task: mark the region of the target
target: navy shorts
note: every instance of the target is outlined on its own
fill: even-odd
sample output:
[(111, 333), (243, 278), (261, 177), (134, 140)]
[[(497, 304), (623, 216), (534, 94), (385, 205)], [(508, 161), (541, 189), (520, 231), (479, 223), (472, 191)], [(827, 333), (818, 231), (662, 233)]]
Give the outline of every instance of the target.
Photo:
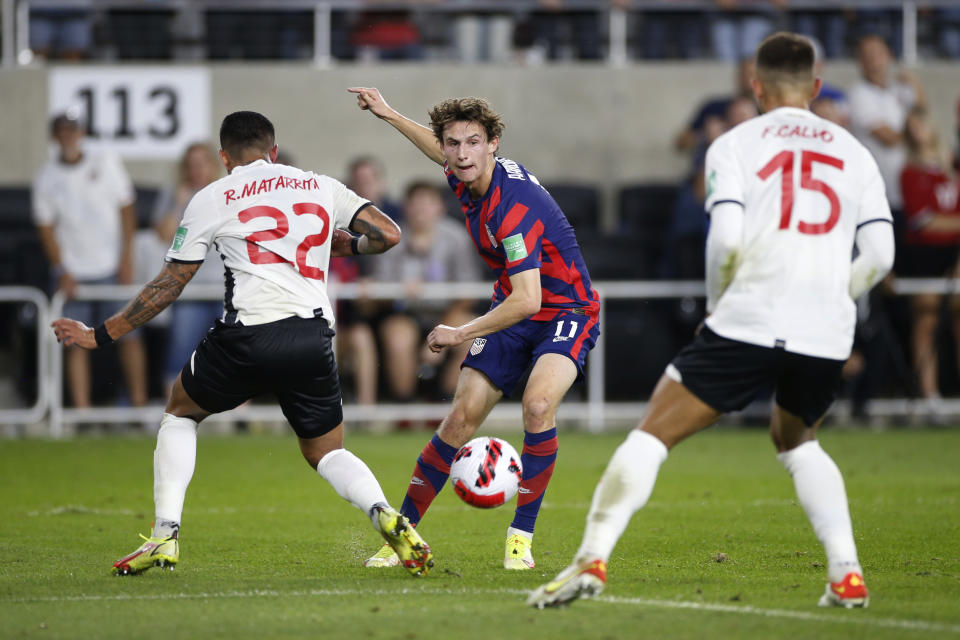
[(769, 348), (724, 338), (704, 326), (694, 340), (677, 355), (668, 368), (668, 374), (679, 381), (707, 405), (722, 413), (741, 410), (753, 400), (761, 390), (773, 384), (778, 405), (790, 413), (801, 418), (807, 426), (812, 426), (825, 414), (835, 397), (844, 361), (821, 358), (794, 353), (778, 348)]
[(511, 397), (526, 372), (542, 354), (555, 353), (567, 356), (575, 363), (578, 371), (578, 380), (582, 379), (586, 355), (595, 345), (599, 335), (598, 316), (587, 315), (570, 310), (563, 310), (554, 319), (547, 321), (526, 320), (481, 338), (475, 339), (462, 365), (483, 372), (505, 396)]
[(228, 325), (218, 320), (200, 343), (180, 373), (185, 391), (195, 403), (208, 412), (217, 413), (234, 408), (253, 397), (269, 393), (276, 396), (286, 418), (300, 438), (314, 438), (325, 434), (340, 424), (343, 419), (341, 394), (338, 372), (331, 342), (334, 332), (322, 318), (290, 317), (279, 321), (252, 326)]

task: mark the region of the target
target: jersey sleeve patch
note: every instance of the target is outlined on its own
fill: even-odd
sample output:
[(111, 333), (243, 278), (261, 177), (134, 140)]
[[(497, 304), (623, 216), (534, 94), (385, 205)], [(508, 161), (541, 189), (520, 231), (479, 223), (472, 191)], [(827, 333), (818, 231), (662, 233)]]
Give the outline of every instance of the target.
[(503, 245), (507, 258), (507, 262), (513, 262), (521, 260), (529, 256), (523, 234), (518, 233), (503, 239)]
[(172, 248), (173, 251), (179, 251), (182, 247), (188, 233), (188, 228), (184, 226), (180, 226), (177, 230), (173, 241)]

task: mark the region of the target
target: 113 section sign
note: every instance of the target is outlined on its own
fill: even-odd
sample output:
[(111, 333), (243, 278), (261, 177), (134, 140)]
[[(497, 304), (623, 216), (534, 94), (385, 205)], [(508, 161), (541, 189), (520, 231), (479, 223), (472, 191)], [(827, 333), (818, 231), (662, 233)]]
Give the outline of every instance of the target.
[(52, 69), (49, 73), (48, 112), (52, 115), (70, 110), (78, 114), (86, 124), (89, 145), (107, 145), (126, 159), (175, 159), (189, 143), (210, 140), (210, 89), (209, 72), (204, 69), (184, 69), (153, 67), (125, 67), (85, 67)]

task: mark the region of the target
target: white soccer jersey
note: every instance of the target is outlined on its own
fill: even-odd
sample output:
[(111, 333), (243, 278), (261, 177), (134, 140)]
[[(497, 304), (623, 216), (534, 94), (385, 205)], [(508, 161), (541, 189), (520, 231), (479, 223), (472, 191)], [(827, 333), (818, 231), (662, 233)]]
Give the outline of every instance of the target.
[(730, 339), (822, 358), (845, 359), (850, 355), (855, 326), (855, 305), (848, 290), (856, 229), (872, 221), (891, 221), (891, 215), (878, 165), (865, 147), (844, 129), (803, 109), (783, 107), (741, 124), (716, 140), (708, 150), (706, 161), (707, 190), (706, 211), (725, 201), (736, 203), (744, 208), (739, 263), (732, 281), (705, 322), (715, 333)]
[(115, 275), (119, 266), (123, 246), (121, 209), (135, 201), (134, 189), (120, 158), (114, 154), (105, 152), (92, 152), (85, 149), (81, 160), (75, 164), (62, 164), (56, 156), (40, 170), (34, 181), (32, 193), (34, 223), (43, 226), (54, 226), (64, 268), (78, 280), (93, 280)]
[(201, 262), (212, 243), (222, 257), (227, 274), (223, 321), (229, 324), (255, 325), (295, 316), (310, 318), (321, 314), (333, 327), (334, 315), (327, 293), (326, 280), (330, 257), (333, 228), (347, 228), (357, 212), (369, 203), (335, 179), (293, 167), (260, 161), (237, 167), (227, 176), (209, 185), (195, 195), (186, 208), (181, 225), (166, 260), (182, 262)]

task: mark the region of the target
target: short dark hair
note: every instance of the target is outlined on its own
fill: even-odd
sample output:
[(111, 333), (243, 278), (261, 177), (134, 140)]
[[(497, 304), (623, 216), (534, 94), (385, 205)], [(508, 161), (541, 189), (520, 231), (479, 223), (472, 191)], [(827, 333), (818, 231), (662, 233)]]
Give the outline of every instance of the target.
[(238, 111), (228, 115), (223, 119), (220, 130), (220, 147), (231, 156), (240, 156), (247, 148), (262, 152), (268, 152), (275, 144), (275, 131), (271, 122), (264, 115), (251, 111)]
[(352, 177), (354, 172), (362, 166), (367, 165), (373, 166), (381, 176), (385, 171), (382, 161), (372, 155), (366, 154), (358, 156), (351, 160), (348, 166), (348, 176)]
[(72, 128), (77, 129), (82, 128), (82, 123), (77, 113), (71, 110), (55, 115), (50, 121), (50, 131), (52, 135), (56, 135), (61, 129), (68, 128)]
[(501, 137), (504, 127), (502, 117), (492, 109), (487, 101), (482, 98), (472, 97), (448, 99), (435, 106), (430, 110), (429, 115), (433, 132), (438, 141), (443, 141), (443, 132), (446, 126), (457, 121), (475, 122), (482, 127), (485, 131), (488, 142)]
[(756, 56), (756, 73), (759, 80), (768, 85), (781, 85), (785, 84), (800, 85), (811, 84), (814, 80), (815, 49), (809, 39), (801, 35), (788, 32), (779, 32), (766, 37), (758, 48)]
[(420, 191), (425, 191), (430, 193), (443, 201), (443, 191), (435, 184), (431, 182), (423, 180), (415, 180), (408, 185), (405, 192), (405, 199), (408, 200)]

